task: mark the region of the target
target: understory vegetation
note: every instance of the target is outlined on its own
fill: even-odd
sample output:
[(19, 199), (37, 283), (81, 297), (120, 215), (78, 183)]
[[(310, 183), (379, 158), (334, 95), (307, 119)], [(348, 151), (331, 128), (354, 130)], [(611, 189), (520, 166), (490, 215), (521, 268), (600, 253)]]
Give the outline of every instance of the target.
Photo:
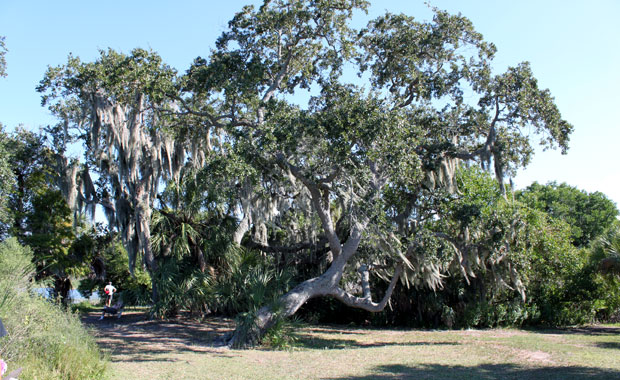
[[(514, 199), (504, 200), (493, 177), (473, 167), (459, 172), (460, 195), (446, 211), (470, 224), (470, 228), (488, 229), (501, 223), (521, 223), (521, 228), (513, 239), (510, 254), (520, 276), (523, 288), (519, 290), (511, 287), (497, 278), (492, 268), (481, 267), (466, 276), (459, 271), (451, 272), (440, 288), (400, 284), (396, 286), (389, 307), (376, 314), (350, 308), (334, 300), (323, 298), (310, 301), (297, 313), (298, 319), (314, 323), (357, 324), (363, 326), (399, 326), (421, 328), (454, 328), (528, 326), (565, 326), (599, 322), (615, 322), (620, 315), (620, 281), (612, 266), (608, 271), (601, 271), (601, 264), (614, 258), (613, 244), (618, 244), (618, 224), (612, 220), (595, 222), (608, 224), (607, 229), (584, 248), (571, 243), (571, 224), (560, 218), (554, 218), (543, 210), (531, 207), (520, 201), (532, 188), (516, 193)], [(277, 305), (277, 299), (306, 277), (317, 274), (326, 255), (315, 254), (313, 258), (303, 255), (275, 255), (231, 244), (231, 229), (219, 228), (216, 233), (212, 228), (202, 247), (207, 267), (204, 272), (200, 270), (195, 256), (157, 250), (156, 256), (161, 265), (156, 281), (160, 289), (160, 300), (152, 308), (153, 315), (159, 318), (172, 317), (183, 310), (196, 317), (219, 316), (238, 317), (240, 323), (251, 323), (254, 313), (265, 304)], [(115, 249), (103, 250), (102, 259), (109, 264), (107, 276), (121, 287), (122, 295), (129, 303), (148, 304), (150, 291), (146, 272), (138, 271), (135, 278), (145, 277), (140, 283), (123, 280), (129, 276), (125, 252), (120, 244), (114, 243)], [(350, 286), (355, 288), (357, 281), (355, 272), (349, 274)], [(379, 289), (383, 280), (377, 276), (370, 279)], [(612, 210), (613, 204), (606, 199), (606, 206)], [(156, 224), (153, 229), (157, 235), (160, 227)], [(285, 329), (280, 321), (276, 329)], [(588, 195), (573, 188), (573, 192)], [(124, 264), (116, 266), (117, 259)]]

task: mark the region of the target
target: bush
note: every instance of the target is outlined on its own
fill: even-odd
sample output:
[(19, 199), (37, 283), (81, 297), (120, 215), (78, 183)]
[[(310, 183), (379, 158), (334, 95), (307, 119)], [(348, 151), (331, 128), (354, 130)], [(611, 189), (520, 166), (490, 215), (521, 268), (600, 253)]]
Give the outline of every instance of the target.
[(89, 313), (95, 311), (100, 311), (101, 309), (100, 307), (95, 305), (89, 301), (82, 301), (78, 303), (72, 303), (70, 306), (72, 313), (80, 314), (81, 315)]
[(207, 314), (209, 311), (209, 304), (212, 298), (211, 285), (211, 275), (207, 272), (204, 273), (195, 267), (191, 261), (183, 258), (171, 257), (160, 263), (159, 269), (155, 275), (155, 280), (159, 293), (159, 301), (151, 308), (151, 315), (156, 318), (165, 318), (174, 317), (180, 310), (189, 310), (193, 315), (200, 316)]
[(267, 332), (263, 338), (263, 345), (272, 349), (282, 350), (294, 348), (299, 339), (298, 332), (301, 325), (300, 320), (296, 319), (291, 320), (279, 318), (275, 324)]
[(612, 227), (605, 231), (603, 235), (592, 244), (589, 250), (587, 278), (589, 285), (586, 296), (597, 301), (595, 306), (596, 312), (596, 319), (600, 321), (613, 322), (620, 320), (620, 222), (616, 222)]
[(521, 326), (532, 312), (533, 307), (528, 307), (517, 297), (512, 300), (506, 300), (503, 302), (491, 302), (487, 301), (479, 302), (474, 302), (467, 304), (458, 323), (458, 327), (466, 328), (477, 327), (498, 327)]
[[(220, 277), (213, 287), (213, 297), (212, 305), (215, 311), (225, 315), (236, 315), (238, 342), (244, 342), (249, 345), (264, 344), (271, 347), (281, 349), (289, 347), (294, 343), (295, 339), (291, 329), (280, 312), (282, 306), (279, 302), (279, 297), (290, 289), (292, 279), (291, 270), (278, 270), (273, 263), (265, 259), (257, 252), (237, 247), (234, 252), (229, 253), (235, 258), (230, 261), (230, 267)], [(276, 315), (276, 323), (268, 330), (266, 335), (261, 334), (256, 323), (256, 316), (262, 306), (269, 306)]]
[(274, 302), (283, 294), (289, 290), (292, 279), (291, 270), (277, 270), (274, 265), (254, 251), (239, 248), (239, 256), (231, 265), (218, 279), (213, 288), (214, 297), (212, 303), (214, 310), (222, 314), (231, 316), (242, 312), (255, 311), (261, 307)]
[(20, 380), (36, 379), (44, 380), (67, 379), (71, 380), (92, 379), (101, 379), (104, 375), (106, 363), (94, 341), (75, 315), (66, 312), (56, 305), (34, 294), (32, 290), (35, 285), (31, 281), (34, 274), (31, 262), (32, 256), (30, 250), (19, 245), (14, 238), (0, 243), (0, 292), (4, 295), (0, 300), (0, 315), (9, 335), (0, 339), (0, 354), (9, 366), (9, 370), (19, 367), (24, 368)]

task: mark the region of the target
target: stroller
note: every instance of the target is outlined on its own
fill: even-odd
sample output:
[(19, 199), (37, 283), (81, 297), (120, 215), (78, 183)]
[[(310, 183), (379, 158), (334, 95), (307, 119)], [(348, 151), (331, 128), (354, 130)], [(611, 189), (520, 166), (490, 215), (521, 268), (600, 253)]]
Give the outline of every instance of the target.
[(107, 313), (110, 317), (116, 315), (117, 318), (120, 318), (124, 309), (124, 304), (122, 300), (118, 300), (112, 307), (106, 306), (102, 309), (102, 313), (99, 319), (99, 320), (103, 320)]

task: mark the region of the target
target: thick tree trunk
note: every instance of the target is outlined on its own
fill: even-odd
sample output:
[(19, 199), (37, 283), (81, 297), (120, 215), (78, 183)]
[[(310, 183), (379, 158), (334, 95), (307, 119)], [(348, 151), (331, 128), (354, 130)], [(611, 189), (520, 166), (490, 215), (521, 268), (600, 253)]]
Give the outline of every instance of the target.
[(333, 266), (321, 276), (303, 282), (287, 293), (279, 299), (279, 309), (275, 310), (268, 306), (262, 307), (257, 313), (253, 326), (237, 326), (229, 343), (232, 348), (245, 348), (259, 343), (262, 338), (269, 329), (277, 322), (278, 318), (285, 318), (291, 316), (304, 304), (309, 300), (316, 297), (331, 294), (342, 276), (342, 271), (337, 269)]
[(65, 308), (69, 306), (69, 293), (72, 287), (72, 285), (69, 277), (63, 276), (56, 276), (54, 284), (54, 290), (57, 296), (60, 300), (62, 304)]
[[(342, 243), (335, 229), (332, 218), (330, 204), (330, 189), (324, 184), (330, 181), (330, 176), (318, 181), (311, 180), (304, 176), (299, 168), (287, 162), (284, 154), (278, 153), (275, 158), (280, 166), (302, 182), (310, 193), (312, 205), (320, 219), (333, 259), (331, 266), (321, 276), (304, 281), (279, 299), (279, 304), (276, 310), (269, 306), (262, 307), (257, 313), (250, 326), (240, 322), (228, 344), (234, 348), (242, 348), (259, 343), (266, 332), (277, 322), (278, 318), (285, 318), (291, 316), (309, 299), (322, 296), (331, 296), (351, 307), (363, 309), (372, 312), (377, 312), (384, 309), (402, 272), (402, 264), (397, 266), (390, 284), (381, 302), (377, 303), (372, 301), (369, 282), (369, 266), (363, 265), (358, 270), (361, 276), (363, 296), (359, 297), (350, 294), (339, 287), (347, 263), (356, 253), (369, 220), (353, 221), (347, 241)], [(370, 167), (373, 174), (372, 188), (377, 191), (385, 182), (378, 173), (375, 165), (371, 162)]]
[(200, 246), (196, 245), (194, 251), (195, 249), (195, 253), (199, 268), (202, 273), (204, 273), (207, 268), (207, 264), (202, 251), (200, 248)]
[(238, 226), (233, 235), (233, 240), (236, 245), (241, 245), (241, 242), (246, 233), (250, 230), (251, 225), (250, 214), (249, 212), (245, 212), (243, 219), (241, 221)]
[(292, 315), (306, 302), (312, 298), (333, 293), (341, 279), (348, 259), (355, 253), (361, 239), (361, 232), (362, 226), (356, 225), (347, 243), (343, 246), (337, 238), (332, 239), (336, 244), (330, 244), (332, 251), (344, 252), (336, 258), (326, 272), (321, 276), (304, 281), (279, 299), (279, 310), (274, 310), (268, 306), (262, 307), (257, 313), (252, 326), (238, 325), (228, 345), (234, 348), (242, 348), (258, 344), (269, 328), (273, 326), (278, 317), (285, 318)]
[(257, 313), (252, 326), (237, 326), (228, 344), (233, 348), (244, 348), (258, 344), (267, 331), (281, 318), (285, 318), (294, 315), (300, 307), (312, 298), (324, 296), (331, 296), (352, 307), (359, 308), (372, 312), (378, 312), (384, 309), (402, 272), (402, 265), (397, 266), (391, 282), (381, 302), (377, 303), (372, 301), (369, 283), (369, 266), (363, 265), (359, 268), (364, 296), (360, 297), (349, 294), (339, 287), (347, 261), (355, 252), (348, 252), (348, 249), (357, 249), (357, 243), (352, 246), (345, 244), (342, 255), (338, 257), (324, 274), (318, 277), (304, 281), (279, 299), (278, 309), (276, 310), (269, 306), (262, 307)]
[(145, 200), (138, 198), (141, 194), (144, 197), (143, 193), (138, 192), (137, 196), (137, 204), (135, 209), (136, 229), (136, 234), (138, 238), (139, 246), (139, 250), (143, 252), (146, 265), (151, 277), (152, 285), (152, 302), (155, 303), (159, 301), (159, 295), (155, 275), (158, 269), (158, 266), (153, 252), (151, 248), (150, 222), (151, 218), (151, 208), (150, 210), (148, 195)]

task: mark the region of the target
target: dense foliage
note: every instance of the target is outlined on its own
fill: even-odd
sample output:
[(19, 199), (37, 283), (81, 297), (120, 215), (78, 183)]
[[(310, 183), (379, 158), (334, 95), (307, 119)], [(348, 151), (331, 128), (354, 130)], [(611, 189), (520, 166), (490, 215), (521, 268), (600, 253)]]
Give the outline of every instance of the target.
[(109, 282), (113, 283), (117, 290), (116, 299), (122, 299), (125, 304), (136, 305), (149, 305), (151, 297), (151, 278), (142, 267), (136, 268), (132, 274), (130, 270), (128, 255), (119, 238), (106, 229), (93, 229), (81, 235), (74, 245), (77, 251), (87, 253), (83, 257), (88, 265), (88, 269), (84, 276), (80, 278), (78, 289), (83, 297), (90, 297), (95, 291), (100, 295), (104, 294), (104, 288)]
[(5, 176), (6, 180), (3, 184), (6, 188), (3, 199), (5, 205), (0, 222), (0, 233), (4, 236), (14, 236), (23, 244), (27, 245), (32, 249), (34, 263), (37, 269), (37, 279), (49, 278), (53, 281), (54, 295), (66, 304), (68, 293), (72, 287), (70, 277), (80, 277), (86, 273), (91, 252), (85, 250), (79, 241), (84, 238), (88, 230), (83, 219), (70, 208), (61, 192), (62, 186), (58, 173), (58, 164), (66, 159), (51, 147), (46, 135), (30, 132), (19, 128), (12, 133), (3, 136), (5, 160), (10, 163), (10, 168)]
[[(478, 265), (469, 273), (446, 270), (449, 274), (439, 289), (400, 286), (395, 289), (390, 308), (374, 316), (363, 313), (348, 312), (335, 302), (315, 301), (302, 310), (302, 316), (315, 321), (346, 323), (351, 322), (381, 325), (403, 325), (417, 327), (484, 327), (526, 325), (570, 325), (591, 322), (598, 319), (606, 320), (618, 311), (618, 279), (613, 273), (615, 255), (613, 247), (614, 237), (613, 229), (603, 238), (593, 241), (594, 246), (591, 252), (572, 245), (571, 225), (517, 201), (504, 199), (497, 184), (489, 175), (473, 168), (458, 172), (460, 194), (449, 206), (450, 218), (443, 219), (455, 230), (467, 224), (470, 235), (488, 231), (491, 235), (480, 235), (478, 239), (490, 238), (505, 242), (501, 236), (502, 224), (517, 227), (505, 230), (515, 234), (509, 241), (510, 249), (500, 256), (489, 256), (485, 265)], [(510, 285), (502, 279), (511, 276), (499, 275), (497, 265), (490, 265), (497, 260), (510, 260), (522, 286), (518, 288)], [(611, 270), (607, 276), (601, 275), (602, 261)]]
[(543, 211), (553, 218), (564, 221), (570, 226), (572, 243), (578, 247), (586, 247), (597, 238), (617, 220), (618, 212), (616, 205), (603, 194), (599, 192), (589, 193), (571, 186), (565, 183), (559, 184), (553, 182), (546, 185), (535, 183), (516, 194), (517, 199), (532, 208)]
[(10, 213), (9, 202), (13, 189), (14, 178), (10, 163), (11, 162), (8, 145), (10, 145), (10, 140), (7, 134), (5, 133), (3, 125), (0, 122), (0, 237), (5, 237), (10, 223)]
[[(459, 191), (454, 176), (461, 162), (474, 162), (494, 171), (501, 195), (505, 194), (504, 179), (518, 167), (527, 164), (532, 152), (529, 136), (523, 134), (523, 126), (542, 136), (541, 144), (566, 150), (572, 126), (563, 120), (548, 90), (540, 90), (528, 63), (521, 63), (496, 76), (490, 72), (495, 47), (483, 39), (466, 18), (437, 10), (432, 21), (424, 23), (404, 15), (387, 14), (369, 22), (366, 28), (356, 31), (348, 24), (354, 9), (366, 9), (366, 2), (348, 1), (340, 3), (271, 1), (256, 9), (245, 7), (230, 23), (209, 59), (198, 59), (182, 80), (181, 103), (190, 114), (204, 117), (215, 128), (224, 130), (238, 153), (256, 173), (253, 198), (241, 200), (244, 220), (250, 214), (254, 233), (245, 239), (266, 253), (276, 255), (293, 249), (299, 256), (321, 253), (304, 247), (328, 247), (328, 253), (314, 263), (319, 269), (281, 298), (285, 316), (294, 314), (307, 300), (328, 295), (349, 306), (375, 312), (385, 308), (397, 283), (440, 289), (443, 277), (460, 272), (467, 281), (478, 270), (489, 271), (494, 282), (503, 282), (523, 294), (524, 284), (519, 273), (517, 237), (521, 230), (519, 220), (509, 220), (512, 212), (508, 206), (472, 222), (454, 221), (447, 207)], [(260, 334), (277, 320), (273, 309), (266, 306), (256, 316), (256, 334)], [(369, 280), (371, 272), (390, 282), (383, 296), (374, 302)], [(294, 103), (288, 95), (313, 86), (319, 90), (305, 106)], [(354, 83), (342, 72), (346, 63), (355, 68), (362, 80)], [(232, 345), (243, 345), (244, 338), (233, 337)], [(368, 79), (368, 90), (358, 84)]]

